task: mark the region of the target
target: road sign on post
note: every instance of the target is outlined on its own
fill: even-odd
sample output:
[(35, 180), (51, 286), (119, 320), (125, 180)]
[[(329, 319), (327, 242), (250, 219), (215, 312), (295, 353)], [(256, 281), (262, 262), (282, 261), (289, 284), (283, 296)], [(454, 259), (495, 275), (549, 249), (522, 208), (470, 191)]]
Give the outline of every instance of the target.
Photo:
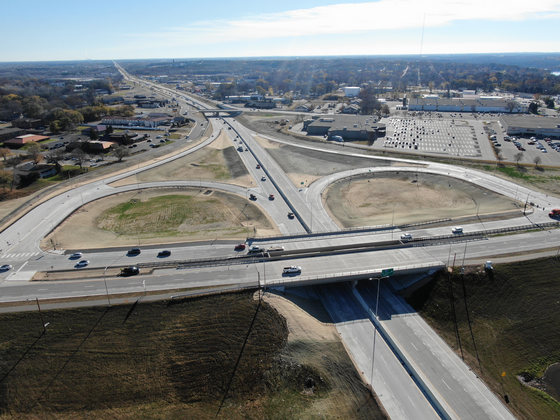
[(382, 270), (382, 274), (381, 272), (382, 277), (386, 277), (391, 276), (394, 274), (394, 269), (392, 268), (390, 269), (386, 269)]

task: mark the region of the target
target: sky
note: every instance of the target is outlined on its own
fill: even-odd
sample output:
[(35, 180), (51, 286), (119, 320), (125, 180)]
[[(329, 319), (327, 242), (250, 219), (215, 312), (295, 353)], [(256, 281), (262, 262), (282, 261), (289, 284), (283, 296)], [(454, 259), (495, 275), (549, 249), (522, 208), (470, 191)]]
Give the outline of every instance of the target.
[(100, 0), (93, 2), (58, 0), (21, 0), (2, 4), (0, 61), (36, 61), (174, 58), (275, 57), (362, 55), (492, 53), (523, 52), (560, 52), (560, 0), (380, 0), (376, 1), (304, 0), (263, 1), (249, 0), (238, 2), (227, 0), (192, 1)]

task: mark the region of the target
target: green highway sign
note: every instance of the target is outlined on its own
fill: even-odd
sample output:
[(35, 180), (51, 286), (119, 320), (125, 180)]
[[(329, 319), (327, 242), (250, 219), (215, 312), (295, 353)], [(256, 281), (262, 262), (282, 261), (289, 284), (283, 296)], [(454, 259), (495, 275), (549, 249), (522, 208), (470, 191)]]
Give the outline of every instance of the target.
[(382, 277), (386, 277), (391, 276), (394, 274), (394, 269), (392, 268), (390, 269), (386, 269), (382, 270)]

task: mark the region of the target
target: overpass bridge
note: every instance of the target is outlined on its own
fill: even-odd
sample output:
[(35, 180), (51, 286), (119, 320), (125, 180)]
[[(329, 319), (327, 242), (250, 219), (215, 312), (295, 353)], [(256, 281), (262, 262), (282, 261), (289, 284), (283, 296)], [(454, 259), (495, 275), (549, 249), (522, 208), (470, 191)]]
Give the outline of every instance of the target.
[(236, 109), (201, 109), (203, 108), (197, 110), (202, 113), (206, 116), (215, 117), (219, 117), (220, 113), (225, 114), (227, 114), (227, 116), (234, 117), (240, 115), (243, 111), (244, 110)]

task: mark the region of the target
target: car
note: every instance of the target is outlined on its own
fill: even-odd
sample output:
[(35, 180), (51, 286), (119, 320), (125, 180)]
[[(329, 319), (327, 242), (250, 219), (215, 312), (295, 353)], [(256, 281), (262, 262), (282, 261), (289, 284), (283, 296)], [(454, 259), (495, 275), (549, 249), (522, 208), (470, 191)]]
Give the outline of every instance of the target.
[(265, 252), (265, 249), (258, 246), (252, 246), (248, 251), (248, 253), (260, 253)]
[(133, 144), (132, 147), (134, 147), (134, 148), (138, 146), (137, 144)]
[(283, 270), (283, 274), (294, 274), (301, 273), (301, 267), (297, 266), (291, 266), (287, 267), (284, 267)]
[(161, 142), (159, 143), (165, 143), (165, 140), (163, 139), (159, 141)]
[(256, 195), (252, 194), (250, 194), (250, 200), (257, 200), (257, 199)]
[(235, 250), (244, 250), (246, 249), (246, 245), (243, 243), (241, 244), (239, 244), (234, 247)]
[(262, 176), (261, 181), (266, 181), (266, 177), (264, 176)]
[(83, 261), (79, 261), (76, 265), (76, 267), (85, 267), (91, 263), (87, 260), (81, 260)]
[(248, 151), (248, 148), (245, 148), (245, 151)]
[(293, 219), (295, 217), (293, 212), (289, 212), (288, 214), (288, 218)]
[(121, 270), (121, 275), (124, 276), (136, 275), (140, 273), (140, 268), (139, 268), (135, 266), (130, 266), (122, 269)]
[(169, 256), (171, 255), (171, 251), (167, 250), (163, 250), (158, 253), (158, 257)]
[(141, 249), (139, 248), (133, 248), (128, 251), (128, 255), (139, 255), (141, 253)]
[(257, 164), (256, 169), (261, 169), (261, 165), (259, 164)]
[(82, 257), (83, 256), (82, 252), (76, 252), (70, 255), (70, 259), (78, 259)]
[(156, 136), (156, 139), (161, 139), (162, 137), (163, 136), (160, 135)]
[(401, 235), (401, 239), (407, 239), (405, 240), (412, 239), (412, 234), (408, 233), (404, 233)]
[(0, 271), (8, 271), (13, 268), (12, 265), (7, 264), (0, 266)]
[(270, 194), (269, 196), (269, 200), (274, 200), (275, 198), (273, 194)]
[(460, 234), (463, 233), (463, 228), (461, 227), (453, 227), (452, 229), (452, 233), (456, 234)]

